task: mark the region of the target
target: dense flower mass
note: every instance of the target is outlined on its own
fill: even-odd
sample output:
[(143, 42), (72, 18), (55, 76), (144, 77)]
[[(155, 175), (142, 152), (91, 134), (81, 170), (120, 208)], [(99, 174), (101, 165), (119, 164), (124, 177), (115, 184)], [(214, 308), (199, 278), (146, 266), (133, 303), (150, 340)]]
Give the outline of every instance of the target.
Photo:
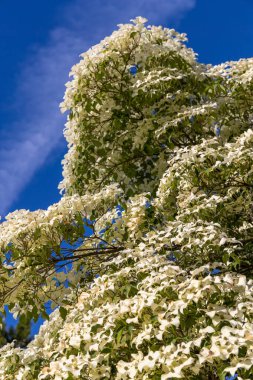
[[(201, 64), (196, 60), (195, 53), (185, 45), (186, 36), (166, 28), (145, 26), (146, 19), (139, 17), (130, 24), (119, 26), (119, 30), (83, 55), (81, 61), (70, 71), (73, 78), (68, 84), (61, 110), (70, 110), (64, 134), (70, 147), (63, 161), (64, 178), (60, 186), (63, 193), (61, 201), (45, 210), (32, 211), (20, 210), (8, 215), (0, 227), (0, 306), (8, 305), (14, 315), (37, 319), (41, 313), (47, 320), (42, 326), (39, 333), (25, 350), (9, 343), (0, 349), (0, 380), (144, 379), (165, 380), (183, 379), (196, 380), (253, 379), (253, 129), (253, 59), (247, 59), (215, 66)], [(49, 301), (54, 312), (48, 317), (45, 308)]]
[[(13, 349), (9, 346), (2, 349), (0, 361), (0, 374), (6, 379), (12, 379), (13, 371), (20, 379), (67, 379), (72, 378), (113, 379), (140, 379), (159, 378), (164, 380), (173, 378), (206, 379), (215, 367), (219, 373), (234, 373), (240, 368), (241, 373), (246, 373), (251, 368), (253, 359), (253, 324), (251, 320), (253, 314), (252, 281), (247, 281), (245, 275), (225, 274), (212, 277), (211, 266), (205, 266), (191, 272), (184, 271), (164, 257), (149, 255), (137, 248), (133, 250), (123, 251), (120, 259), (114, 261), (114, 269), (108, 268), (109, 273), (95, 280), (90, 289), (80, 294), (76, 303), (68, 308), (66, 319), (63, 324), (58, 309), (54, 312), (49, 321), (42, 326), (40, 333), (29, 346), (27, 350)], [(12, 370), (8, 376), (8, 370), (12, 365)]]

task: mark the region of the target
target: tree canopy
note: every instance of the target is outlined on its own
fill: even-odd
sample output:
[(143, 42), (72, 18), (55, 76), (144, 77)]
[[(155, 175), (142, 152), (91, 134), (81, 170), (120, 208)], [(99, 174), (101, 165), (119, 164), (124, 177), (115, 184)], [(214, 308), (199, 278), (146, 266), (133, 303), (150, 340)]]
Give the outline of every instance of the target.
[[(146, 20), (138, 16), (131, 24), (120, 25), (118, 30), (82, 55), (82, 59), (71, 71), (72, 80), (68, 83), (61, 109), (69, 112), (64, 133), (69, 146), (63, 162), (63, 180), (59, 186), (63, 194), (61, 200), (47, 209), (33, 212), (21, 210), (9, 214), (0, 226), (0, 306), (8, 305), (15, 316), (36, 320), (40, 314), (47, 319), (39, 333), (25, 350), (10, 343), (0, 349), (0, 380), (60, 379), (143, 379), (166, 380), (179, 378), (192, 380), (253, 379), (253, 153), (253, 59), (244, 59), (215, 66), (198, 63), (195, 52), (186, 46), (186, 36), (171, 29), (145, 25)], [(45, 310), (49, 303), (53, 311), (49, 317)]]

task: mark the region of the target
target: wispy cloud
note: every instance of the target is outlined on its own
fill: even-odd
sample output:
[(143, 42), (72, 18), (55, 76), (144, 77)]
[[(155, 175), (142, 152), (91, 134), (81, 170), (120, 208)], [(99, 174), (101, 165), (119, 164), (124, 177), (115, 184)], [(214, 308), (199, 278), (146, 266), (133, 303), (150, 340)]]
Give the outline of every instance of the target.
[(63, 10), (61, 15), (62, 23), (50, 32), (47, 44), (38, 48), (25, 63), (19, 77), (19, 85), (16, 92), (16, 117), (17, 121), (8, 127), (8, 133), (1, 142), (0, 155), (0, 214), (5, 215), (21, 191), (28, 183), (38, 168), (42, 166), (51, 152), (62, 143), (62, 133), (64, 120), (59, 111), (58, 105), (62, 98), (64, 91), (64, 84), (67, 80), (70, 68), (78, 59), (78, 55), (105, 36), (110, 34), (117, 24), (126, 22), (130, 19), (140, 15), (148, 18), (150, 22), (168, 24), (171, 19), (180, 19), (184, 13), (194, 7), (196, 0), (75, 0)]

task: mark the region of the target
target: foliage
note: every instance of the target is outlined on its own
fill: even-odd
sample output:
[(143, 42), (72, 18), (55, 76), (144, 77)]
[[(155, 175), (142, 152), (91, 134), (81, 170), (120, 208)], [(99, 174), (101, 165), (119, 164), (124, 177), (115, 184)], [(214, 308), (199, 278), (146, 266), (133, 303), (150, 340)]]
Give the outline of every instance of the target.
[(26, 347), (29, 342), (31, 341), (30, 332), (30, 321), (27, 319), (21, 317), (16, 326), (14, 327), (7, 327), (5, 322), (3, 320), (2, 322), (2, 326), (0, 330), (0, 347), (4, 346), (6, 343), (10, 343), (14, 342), (15, 347), (22, 347), (22, 348)]
[(52, 309), (58, 306), (41, 328), (39, 333), (26, 350), (6, 344), (0, 351), (0, 379), (162, 379), (253, 379), (253, 278), (252, 274), (253, 222), (252, 194), (253, 188), (253, 133), (252, 129), (253, 107), (253, 59), (247, 59), (216, 66), (204, 65), (197, 62), (194, 52), (185, 46), (186, 36), (162, 27), (145, 27), (145, 19), (137, 18), (131, 24), (120, 25), (119, 30), (82, 55), (82, 60), (72, 70), (73, 80), (68, 83), (62, 110), (70, 110), (64, 134), (70, 147), (63, 161), (64, 178), (60, 186), (64, 194), (60, 202), (44, 210), (33, 212), (22, 210), (10, 214), (0, 226), (1, 244), (0, 305), (8, 304), (15, 315), (36, 319), (40, 313), (46, 318), (45, 303), (50, 301)]

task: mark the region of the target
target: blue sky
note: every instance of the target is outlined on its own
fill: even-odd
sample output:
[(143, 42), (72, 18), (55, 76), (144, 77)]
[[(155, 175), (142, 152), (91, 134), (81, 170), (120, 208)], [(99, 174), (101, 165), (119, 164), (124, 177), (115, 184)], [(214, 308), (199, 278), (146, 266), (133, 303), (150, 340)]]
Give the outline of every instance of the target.
[(0, 65), (1, 81), (0, 104), (0, 216), (19, 208), (31, 209), (45, 208), (60, 198), (57, 187), (61, 177), (61, 159), (66, 151), (66, 147), (62, 134), (65, 118), (60, 112), (58, 106), (62, 99), (71, 66), (79, 60), (79, 55), (114, 30), (117, 24), (126, 22), (139, 15), (148, 18), (150, 23), (160, 24), (187, 33), (190, 46), (198, 53), (200, 62), (216, 64), (228, 60), (236, 60), (240, 58), (253, 56), (253, 28), (252, 24), (253, 6), (252, 0), (127, 0), (26, 0), (22, 1), (0, 0)]

